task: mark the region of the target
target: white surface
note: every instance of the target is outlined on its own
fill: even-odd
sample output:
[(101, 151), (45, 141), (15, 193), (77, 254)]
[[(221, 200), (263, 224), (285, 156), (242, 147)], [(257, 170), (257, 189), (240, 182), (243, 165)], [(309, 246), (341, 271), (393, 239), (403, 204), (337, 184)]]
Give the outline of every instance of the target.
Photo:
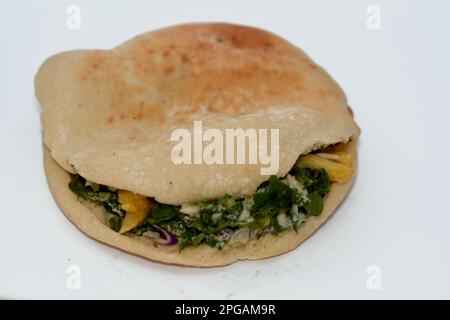
[[(108, 1), (74, 1), (3, 1), (0, 5), (0, 135), (1, 147), (0, 168), (1, 174), (0, 297), (7, 298), (350, 298), (450, 298), (450, 243), (449, 106), (450, 45), (448, 41), (450, 2), (440, 1), (312, 1), (308, 3), (297, 1), (189, 1), (124, 1), (119, 4)], [(240, 262), (228, 267), (213, 269), (198, 269), (174, 267), (149, 262), (102, 245), (84, 236), (60, 213), (49, 192), (43, 171), (39, 107), (33, 95), (33, 77), (40, 63), (52, 53), (79, 48), (108, 48), (144, 31), (186, 21), (230, 21), (263, 27), (278, 33), (304, 49), (313, 59), (326, 68), (345, 90), (361, 128), (359, 174), (350, 195), (334, 216), (311, 238), (295, 251), (272, 259), (256, 262)], [(81, 7), (81, 30), (69, 30), (66, 26), (66, 7), (75, 3)], [(368, 30), (366, 8), (375, 3), (381, 8), (381, 30)], [(366, 285), (368, 265), (378, 265), (381, 271), (381, 290), (369, 290)], [(81, 268), (81, 289), (68, 290), (66, 270), (72, 264)]]

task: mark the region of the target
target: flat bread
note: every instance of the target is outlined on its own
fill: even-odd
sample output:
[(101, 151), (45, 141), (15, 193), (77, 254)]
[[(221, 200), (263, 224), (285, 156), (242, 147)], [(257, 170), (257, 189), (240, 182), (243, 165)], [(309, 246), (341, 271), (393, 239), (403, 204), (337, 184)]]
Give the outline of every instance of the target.
[(67, 171), (79, 174), (91, 181), (155, 198), (158, 202), (176, 205), (218, 198), (227, 193), (236, 197), (252, 195), (262, 182), (269, 178), (260, 174), (261, 165), (216, 164), (176, 165), (171, 160), (171, 151), (175, 143), (170, 141), (171, 133), (178, 128), (192, 129), (194, 120), (202, 120), (204, 128), (217, 128), (225, 135), (226, 128), (280, 129), (280, 161), (277, 176), (285, 176), (300, 155), (320, 146), (343, 142), (358, 135), (359, 130), (349, 111), (344, 93), (332, 78), (299, 49), (274, 34), (259, 29), (227, 24), (187, 24), (150, 32), (137, 37), (111, 50), (78, 50), (55, 55), (43, 63), (35, 78), (36, 95), (42, 106), (42, 121), (45, 142), (55, 160)]
[(356, 140), (360, 132), (348, 107), (346, 97), (337, 83), (302, 51), (282, 38), (261, 29), (221, 23), (179, 25), (146, 33), (109, 50), (79, 50), (61, 53), (48, 58), (40, 68), (35, 79), (36, 96), (42, 106), (42, 124), (44, 131), (44, 163), (49, 186), (63, 213), (82, 231), (96, 240), (128, 252), (159, 262), (190, 266), (222, 266), (238, 260), (267, 258), (291, 250), (307, 238), (330, 216), (349, 190), (351, 183), (333, 184), (322, 213), (316, 217), (311, 217), (296, 231), (284, 232), (276, 236), (269, 234), (238, 247), (227, 246), (221, 251), (203, 245), (185, 248), (180, 254), (175, 246), (156, 246), (150, 239), (121, 235), (106, 226), (104, 213), (100, 207), (79, 200), (69, 189), (70, 173), (76, 173), (93, 182), (151, 197), (162, 203), (176, 205), (211, 200), (227, 194), (237, 197), (252, 195), (260, 184), (270, 178), (260, 174), (261, 164), (225, 165), (214, 164), (176, 165), (171, 161), (171, 151), (174, 143), (169, 140), (174, 129), (183, 128), (192, 131), (194, 121), (202, 120), (204, 129), (215, 128), (224, 133), (228, 128), (280, 129), (279, 177), (286, 176), (300, 155), (323, 146), (349, 141), (349, 148), (356, 158)]

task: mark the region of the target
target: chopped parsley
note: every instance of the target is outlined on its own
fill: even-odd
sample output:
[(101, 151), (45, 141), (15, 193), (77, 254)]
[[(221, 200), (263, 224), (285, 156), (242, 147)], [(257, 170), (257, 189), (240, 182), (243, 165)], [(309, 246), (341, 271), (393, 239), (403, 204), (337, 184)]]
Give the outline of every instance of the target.
[[(150, 214), (142, 224), (129, 232), (137, 236), (142, 236), (146, 231), (158, 232), (158, 228), (162, 228), (177, 237), (180, 250), (190, 246), (197, 246), (203, 243), (220, 250), (228, 243), (232, 244), (245, 242), (254, 237), (258, 238), (267, 233), (277, 234), (289, 230), (296, 230), (299, 225), (304, 222), (307, 216), (319, 216), (323, 209), (324, 198), (330, 190), (331, 182), (325, 170), (315, 170), (295, 167), (284, 179), (272, 175), (269, 180), (260, 185), (253, 196), (235, 199), (228, 195), (215, 200), (195, 204), (196, 212), (192, 214), (183, 213), (182, 206), (159, 204), (151, 210)], [(113, 230), (118, 231), (126, 212), (121, 208), (117, 192), (112, 190), (105, 186), (100, 185), (97, 190), (86, 184), (86, 180), (78, 175), (74, 175), (69, 185), (70, 190), (83, 199), (92, 201), (101, 205), (109, 214), (109, 225)]]

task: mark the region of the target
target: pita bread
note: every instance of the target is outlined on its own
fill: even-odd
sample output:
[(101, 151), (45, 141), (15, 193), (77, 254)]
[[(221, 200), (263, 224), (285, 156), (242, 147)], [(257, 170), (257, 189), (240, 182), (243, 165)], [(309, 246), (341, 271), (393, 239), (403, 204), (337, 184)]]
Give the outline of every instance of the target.
[(43, 108), (42, 117), (44, 140), (55, 160), (67, 171), (80, 174), (91, 181), (153, 197), (159, 202), (173, 204), (195, 202), (219, 197), (226, 193), (238, 196), (251, 195), (267, 177), (260, 174), (260, 165), (193, 165), (188, 167), (176, 165), (169, 158), (173, 146), (168, 139), (175, 128), (191, 129), (194, 120), (202, 120), (204, 128), (256, 128), (280, 128), (280, 169), (277, 176), (285, 176), (300, 155), (317, 146), (347, 141), (359, 131), (348, 110), (345, 95), (336, 83), (301, 51), (281, 38), (259, 29), (223, 24), (196, 24), (178, 26), (144, 34), (111, 50), (72, 51), (53, 56), (42, 65), (35, 79), (36, 95)]
[(204, 128), (217, 128), (224, 133), (227, 128), (280, 129), (280, 164), (277, 176), (285, 176), (299, 156), (321, 146), (350, 141), (356, 155), (355, 143), (359, 130), (348, 108), (345, 94), (333, 79), (299, 49), (278, 36), (260, 29), (228, 24), (211, 23), (179, 25), (143, 34), (111, 50), (79, 50), (61, 53), (47, 59), (40, 68), (35, 79), (36, 95), (42, 107), (42, 122), (44, 133), (46, 173), (52, 193), (64, 213), (77, 227), (93, 238), (121, 249), (153, 260), (175, 264), (199, 266), (224, 265), (240, 259), (259, 259), (282, 253), (295, 247), (312, 233), (333, 211), (344, 197), (351, 184), (334, 184), (326, 200), (324, 212), (318, 217), (310, 218), (298, 234), (287, 232), (275, 237), (268, 235), (243, 247), (218, 251), (205, 246), (184, 249), (182, 253), (171, 247), (154, 247), (152, 243), (117, 234), (102, 223), (101, 214), (97, 209), (80, 202), (67, 186), (69, 173), (77, 173), (90, 181), (152, 197), (162, 203), (177, 205), (215, 199), (227, 193), (237, 197), (252, 195), (258, 186), (269, 178), (260, 174), (261, 165), (174, 165), (169, 155), (174, 144), (169, 140), (172, 131), (177, 128), (192, 129), (194, 120), (202, 120)]

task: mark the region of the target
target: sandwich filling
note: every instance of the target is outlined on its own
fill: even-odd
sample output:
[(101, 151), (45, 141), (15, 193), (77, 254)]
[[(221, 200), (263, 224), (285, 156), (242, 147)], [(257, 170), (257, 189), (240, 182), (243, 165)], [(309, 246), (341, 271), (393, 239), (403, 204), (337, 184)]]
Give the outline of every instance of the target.
[(111, 229), (127, 236), (148, 238), (161, 245), (177, 245), (180, 251), (187, 247), (205, 244), (220, 250), (226, 245), (235, 246), (244, 244), (253, 238), (257, 239), (266, 234), (277, 234), (290, 230), (301, 233), (300, 226), (312, 217), (320, 215), (323, 209), (325, 199), (333, 183), (343, 183), (349, 180), (353, 173), (353, 160), (351, 155), (345, 151), (346, 144), (340, 143), (305, 155), (301, 155), (292, 169), (285, 177), (280, 178), (273, 176), (259, 186), (253, 195), (242, 198), (236, 198), (226, 195), (214, 200), (178, 206), (159, 203), (152, 198), (143, 196), (126, 190), (120, 190), (90, 182), (79, 175), (73, 175), (69, 185), (70, 190), (82, 199), (96, 203), (104, 208), (108, 224)]

